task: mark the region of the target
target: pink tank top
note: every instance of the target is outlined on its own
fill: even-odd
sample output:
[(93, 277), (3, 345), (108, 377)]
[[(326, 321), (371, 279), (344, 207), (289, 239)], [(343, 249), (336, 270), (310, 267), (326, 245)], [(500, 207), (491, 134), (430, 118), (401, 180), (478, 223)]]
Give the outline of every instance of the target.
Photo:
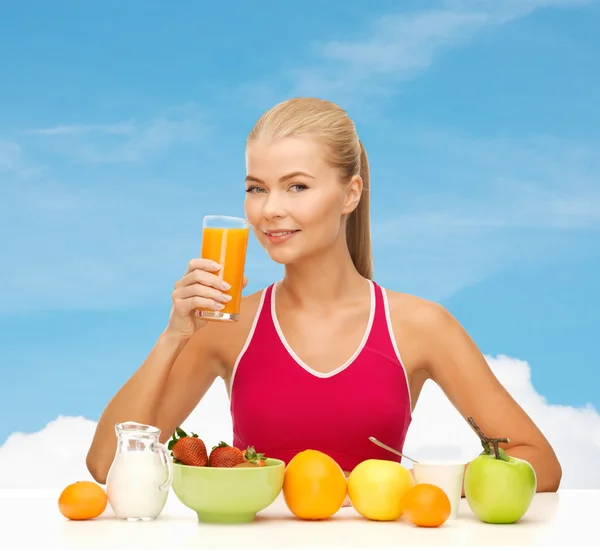
[(400, 461), (399, 457), (377, 446), (368, 439), (370, 435), (401, 451), (411, 419), (411, 402), (407, 376), (393, 337), (386, 292), (375, 283), (369, 280), (371, 288), (371, 305), (369, 321), (362, 341), (354, 354), (346, 363), (326, 374), (313, 370), (296, 355), (287, 342), (279, 326), (275, 312), (276, 288), (274, 284), (264, 290), (249, 334), (232, 372), (230, 394), (230, 407), (233, 425), (233, 444), (241, 449), (251, 446), (268, 457), (278, 458), (288, 463), (295, 454), (306, 449), (320, 450), (334, 458), (344, 470), (350, 471), (361, 461), (372, 458)]

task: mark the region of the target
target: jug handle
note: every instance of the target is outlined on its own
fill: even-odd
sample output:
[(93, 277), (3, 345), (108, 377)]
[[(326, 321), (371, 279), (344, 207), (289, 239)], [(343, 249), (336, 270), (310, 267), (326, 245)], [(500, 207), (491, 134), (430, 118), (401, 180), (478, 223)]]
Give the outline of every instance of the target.
[(169, 457), (169, 453), (166, 446), (158, 442), (152, 444), (153, 450), (156, 450), (167, 467), (168, 474), (167, 479), (164, 483), (159, 486), (160, 490), (165, 492), (168, 491), (173, 478), (173, 468), (171, 458)]

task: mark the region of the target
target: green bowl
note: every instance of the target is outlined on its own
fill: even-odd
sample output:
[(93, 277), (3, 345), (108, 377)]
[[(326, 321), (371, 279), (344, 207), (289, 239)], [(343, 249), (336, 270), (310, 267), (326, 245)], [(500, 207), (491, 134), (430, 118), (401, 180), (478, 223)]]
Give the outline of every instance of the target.
[(264, 467), (229, 468), (195, 467), (173, 462), (173, 474), (172, 489), (179, 500), (186, 506), (195, 511), (200, 522), (211, 523), (246, 523), (253, 522), (257, 513), (272, 504), (282, 490), (285, 470), (285, 464), (282, 460), (268, 458)]

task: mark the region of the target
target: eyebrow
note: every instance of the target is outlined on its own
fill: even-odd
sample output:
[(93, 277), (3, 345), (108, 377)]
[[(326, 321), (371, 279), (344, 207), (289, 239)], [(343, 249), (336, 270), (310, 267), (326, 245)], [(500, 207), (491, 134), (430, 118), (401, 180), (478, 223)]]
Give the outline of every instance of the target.
[[(315, 179), (313, 175), (300, 171), (295, 171), (279, 178), (279, 182), (282, 183), (285, 181), (298, 176), (302, 176), (310, 178)], [(262, 184), (266, 183), (264, 181), (256, 177), (249, 175), (248, 174), (244, 180)]]

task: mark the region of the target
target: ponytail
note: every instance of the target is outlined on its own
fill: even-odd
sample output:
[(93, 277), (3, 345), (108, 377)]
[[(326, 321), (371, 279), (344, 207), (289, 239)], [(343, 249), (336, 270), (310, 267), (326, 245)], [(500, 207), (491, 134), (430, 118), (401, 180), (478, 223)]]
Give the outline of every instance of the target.
[(363, 182), (363, 188), (360, 200), (355, 210), (348, 216), (346, 228), (346, 238), (351, 257), (355, 267), (362, 276), (367, 279), (372, 279), (373, 275), (373, 266), (371, 242), (370, 228), (369, 189), (369, 167), (367, 155), (362, 142), (360, 142), (360, 167), (359, 174)]

